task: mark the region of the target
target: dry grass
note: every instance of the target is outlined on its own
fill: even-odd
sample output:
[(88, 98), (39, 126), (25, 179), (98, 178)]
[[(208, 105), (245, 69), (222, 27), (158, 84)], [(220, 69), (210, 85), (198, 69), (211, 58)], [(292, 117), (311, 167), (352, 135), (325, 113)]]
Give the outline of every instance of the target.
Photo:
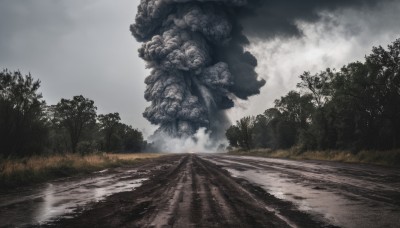
[(107, 156), (111, 159), (128, 160), (144, 159), (151, 158), (155, 158), (160, 156), (164, 154), (158, 153), (141, 153), (139, 154), (107, 154)]
[(284, 158), (300, 160), (318, 160), (335, 161), (357, 163), (362, 163), (375, 164), (389, 166), (400, 167), (400, 150), (380, 151), (362, 151), (355, 153), (348, 151), (312, 151), (300, 152), (294, 149), (284, 150), (257, 149), (256, 150), (246, 151), (237, 150), (235, 151), (230, 151), (229, 154), (237, 155), (254, 156), (266, 157), (275, 158)]
[(97, 154), (82, 155), (72, 154), (57, 155), (43, 156), (35, 156), (27, 158), (15, 159), (8, 159), (0, 161), (0, 187), (10, 187), (39, 182), (54, 178), (69, 176), (80, 173), (87, 173), (106, 168), (128, 165), (135, 163), (140, 159), (155, 158), (160, 156), (163, 154), (152, 154), (148, 153), (134, 154), (112, 154), (101, 153)]

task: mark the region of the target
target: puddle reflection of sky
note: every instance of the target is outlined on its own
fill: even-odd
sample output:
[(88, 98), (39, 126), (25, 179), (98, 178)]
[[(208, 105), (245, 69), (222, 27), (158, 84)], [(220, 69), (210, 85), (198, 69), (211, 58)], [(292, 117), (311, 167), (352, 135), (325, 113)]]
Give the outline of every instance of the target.
[(4, 199), (0, 208), (0, 224), (15, 227), (33, 224), (42, 224), (52, 220), (61, 216), (65, 216), (73, 212), (77, 209), (83, 208), (87, 203), (100, 201), (107, 196), (120, 192), (129, 191), (141, 185), (145, 179), (131, 179), (132, 172), (109, 174), (104, 172), (99, 174), (103, 176), (92, 177), (85, 179), (75, 180), (71, 180), (49, 183), (35, 189), (25, 191), (20, 195), (13, 193), (9, 195), (2, 195), (1, 198)]
[[(245, 179), (262, 187), (269, 193), (282, 200), (289, 201), (295, 204), (297, 208), (331, 224), (343, 227), (376, 227), (377, 223), (381, 227), (397, 227), (400, 221), (399, 210), (400, 208), (373, 200), (367, 199), (361, 196), (354, 195), (347, 192), (341, 192), (336, 189), (325, 188), (322, 184), (311, 183), (305, 179), (297, 179), (279, 171), (280, 167), (273, 166), (274, 170), (260, 168), (242, 161), (221, 160), (217, 161), (209, 159), (213, 162), (230, 172), (232, 176)], [(318, 174), (318, 167), (313, 164), (304, 164), (313, 168), (312, 173), (305, 171), (299, 172), (305, 177), (323, 178), (324, 181), (324, 175), (322, 169)], [(351, 179), (337, 175), (331, 174), (327, 175), (326, 180), (332, 180), (336, 183), (348, 183)], [(373, 188), (369, 181), (358, 180), (356, 183), (360, 188), (366, 184), (369, 189)], [(230, 164), (238, 165), (247, 169), (232, 167)], [(320, 167), (324, 170), (328, 170), (333, 169), (330, 167)], [(291, 161), (282, 160), (290, 164)], [(389, 188), (389, 186), (384, 187)]]

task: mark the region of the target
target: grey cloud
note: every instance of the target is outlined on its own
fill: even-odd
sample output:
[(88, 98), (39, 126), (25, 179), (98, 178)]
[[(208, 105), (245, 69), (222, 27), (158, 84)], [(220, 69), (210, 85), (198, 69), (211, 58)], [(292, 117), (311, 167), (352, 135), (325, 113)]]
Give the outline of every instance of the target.
[(248, 103), (242, 102), (229, 112), (230, 119), (236, 120), (246, 115), (256, 115), (263, 112), (274, 105), (274, 100), (294, 89), (299, 81), (298, 76), (305, 71), (318, 72), (329, 67), (339, 69), (344, 65), (356, 61), (364, 61), (364, 56), (370, 53), (372, 46), (382, 45), (384, 47), (400, 37), (400, 13), (400, 1), (383, 1), (373, 6), (369, 5), (360, 8), (350, 7), (338, 9), (330, 12), (326, 11), (321, 13), (321, 18), (316, 22), (302, 22), (297, 25), (303, 36), (281, 37), (276, 37), (272, 39), (265, 39), (265, 37), (249, 37), (251, 45), (247, 48), (260, 60), (256, 71), (267, 81), (266, 86), (262, 88), (261, 96), (252, 97)]
[(260, 92), (260, 88), (265, 84), (265, 80), (259, 80), (255, 70), (258, 61), (248, 52), (244, 50), (247, 40), (242, 33), (234, 12), (239, 7), (243, 7), (249, 3), (245, 0), (230, 1), (218, 0), (141, 0), (135, 22), (131, 27), (132, 33), (137, 40), (143, 42), (138, 54), (146, 61), (149, 68), (153, 69), (152, 73), (146, 80), (147, 87), (145, 97), (152, 104), (144, 111), (144, 115), (151, 123), (161, 126), (156, 134), (167, 133), (174, 137), (186, 137), (194, 135), (197, 130), (203, 127), (211, 130), (214, 135), (222, 135), (223, 128), (228, 122), (223, 110), (233, 107), (233, 102), (230, 96), (245, 99)]
[[(147, 44), (157, 34), (164, 41), (163, 33), (174, 27), (191, 34), (187, 40), (182, 32), (175, 34), (181, 44), (188, 43), (186, 47), (180, 46), (164, 52), (147, 53), (149, 67), (161, 66), (160, 75), (168, 75), (173, 67), (180, 66), (183, 79), (173, 79), (174, 83), (178, 85), (194, 74), (198, 80), (193, 82), (201, 85), (199, 91), (193, 94), (198, 99), (184, 100), (186, 86), (169, 86), (165, 91), (172, 103), (165, 110), (165, 116), (175, 115), (183, 104), (191, 109), (191, 104), (201, 103), (203, 108), (192, 113), (184, 109), (179, 115), (186, 118), (175, 122), (174, 127), (191, 131), (187, 121), (193, 116), (201, 116), (200, 125), (212, 126), (214, 121), (222, 130), (225, 119), (224, 111), (238, 111), (237, 117), (259, 114), (275, 99), (295, 86), (297, 75), (305, 70), (318, 71), (330, 66), (338, 67), (351, 61), (361, 60), (373, 45), (386, 45), (399, 35), (399, 1), (345, 0), (283, 0), (279, 1), (265, 0), (254, 1), (190, 0), (160, 0), (148, 2), (138, 19), (144, 23), (132, 25), (138, 33), (135, 38)], [(119, 111), (127, 123), (151, 133), (154, 128), (143, 118), (142, 113), (148, 103), (142, 98), (147, 85), (155, 82), (140, 83), (149, 72), (135, 50), (141, 47), (130, 35), (127, 26), (134, 18), (139, 1), (125, 0), (114, 1), (102, 0), (0, 0), (0, 66), (31, 73), (42, 81), (42, 91), (49, 104), (53, 104), (63, 97), (67, 98), (80, 93), (94, 100), (102, 113)], [(311, 24), (330, 24), (321, 16), (320, 11), (329, 11), (340, 19), (329, 28), (319, 28), (312, 32), (299, 28), (295, 22), (301, 20)], [(238, 103), (250, 97), (248, 110), (231, 109), (234, 100)], [(277, 52), (270, 46), (253, 46), (258, 39), (266, 43), (274, 41), (273, 36), (277, 41)], [(259, 93), (264, 82), (258, 78), (254, 68), (257, 64), (257, 73), (269, 81), (259, 96), (249, 97)], [(207, 106), (216, 111), (210, 123)], [(165, 85), (161, 84), (154, 92), (154, 96), (164, 89)], [(258, 61), (244, 50), (257, 54)], [(249, 50), (249, 42), (243, 33), (253, 42)], [(164, 61), (167, 54), (171, 54), (169, 61)], [(171, 5), (180, 4), (179, 10)], [(165, 4), (166, 8), (160, 8), (158, 4)], [(290, 40), (278, 36), (290, 36)], [(171, 44), (165, 42), (162, 49)], [(301, 37), (302, 32), (310, 37)], [(325, 59), (317, 53), (324, 53)], [(398, 4), (386, 4), (393, 1)], [(386, 10), (376, 9), (380, 6)], [(346, 22), (349, 26), (343, 27)], [(200, 60), (198, 65), (195, 60)]]
[(255, 37), (268, 38), (282, 36), (297, 36), (301, 35), (301, 30), (297, 27), (296, 22), (298, 20), (309, 22), (315, 22), (321, 19), (320, 11), (334, 11), (339, 9), (348, 8), (361, 9), (366, 7), (370, 8), (386, 2), (391, 2), (396, 0), (317, 0), (281, 0), (277, 1), (271, 0), (253, 0), (247, 9), (243, 10), (242, 24), (247, 35)]
[(141, 46), (132, 39), (127, 27), (134, 18), (134, 15), (139, 1), (125, 0), (112, 1), (104, 0), (0, 0), (0, 68), (18, 69), (25, 73), (31, 72), (33, 77), (42, 81), (40, 90), (48, 104), (54, 104), (62, 98), (70, 98), (75, 95), (81, 94), (95, 101), (99, 113), (120, 112), (123, 122), (145, 131), (147, 135), (152, 133), (153, 129), (143, 117), (142, 113), (146, 103), (142, 96), (146, 85), (136, 82), (144, 80), (144, 76), (148, 73), (143, 62), (134, 51)]
[[(244, 48), (250, 43), (243, 32), (252, 37), (269, 38), (276, 36), (294, 36), (302, 34), (294, 22), (299, 20), (310, 22), (320, 20), (320, 12), (350, 7), (373, 6), (376, 2), (372, 0), (340, 0), (336, 1), (320, 0), (305, 0), (301, 1), (291, 0), (274, 1), (248, 0), (229, 1), (225, 0), (142, 0), (138, 8), (135, 23), (130, 27), (134, 37), (143, 44), (139, 51), (140, 55), (157, 76), (157, 80), (147, 80), (147, 88), (146, 99), (152, 103), (145, 111), (144, 116), (152, 123), (161, 126), (158, 132), (165, 131), (175, 137), (192, 136), (201, 126), (211, 130), (220, 123), (227, 122), (225, 116), (221, 119), (215, 118), (218, 114), (232, 107), (234, 103), (231, 98), (245, 100), (252, 96), (260, 93), (260, 89), (265, 85), (265, 80), (259, 79), (255, 69), (258, 63), (257, 59)], [(151, 96), (147, 94), (159, 94), (158, 91), (181, 91), (179, 99), (172, 99), (164, 94), (160, 96)], [(187, 108), (195, 110), (197, 115), (192, 115)], [(184, 106), (186, 100), (191, 100), (190, 105)], [(179, 115), (181, 111), (186, 115)]]

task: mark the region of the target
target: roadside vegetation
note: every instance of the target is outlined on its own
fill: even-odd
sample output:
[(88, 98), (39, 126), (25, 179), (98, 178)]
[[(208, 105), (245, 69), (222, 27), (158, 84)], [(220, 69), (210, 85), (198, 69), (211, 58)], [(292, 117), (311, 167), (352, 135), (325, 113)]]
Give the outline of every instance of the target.
[(268, 109), (261, 115), (244, 117), (226, 131), (226, 136), (229, 141), (231, 150), (238, 149), (246, 152), (232, 152), (234, 153), (257, 154), (273, 157), (283, 157), (301, 159), (314, 159), (361, 162), (395, 165), (400, 163), (399, 157), (400, 141), (400, 38), (386, 48), (374, 47), (371, 54), (365, 58), (365, 63), (357, 62), (351, 63), (339, 70), (331, 69), (315, 74), (308, 72), (302, 74), (296, 90), (291, 91), (286, 95), (275, 101), (275, 107)]
[(81, 95), (75, 96), (70, 99), (61, 99), (57, 104), (47, 105), (39, 91), (40, 87), (40, 81), (33, 78), (30, 74), (24, 75), (18, 71), (13, 72), (6, 69), (0, 72), (0, 188), (16, 186), (44, 181), (55, 178), (69, 176), (81, 173), (86, 173), (106, 168), (131, 164), (137, 162), (137, 158), (144, 158), (157, 156), (149, 154), (109, 154), (103, 153), (136, 153), (144, 151), (147, 144), (143, 137), (142, 132), (122, 122), (119, 113), (98, 114), (94, 101)]
[(0, 189), (27, 185), (41, 182), (56, 178), (67, 177), (79, 174), (85, 174), (109, 168), (133, 165), (145, 159), (152, 159), (163, 155), (161, 154), (144, 153), (130, 154), (116, 154), (96, 153), (84, 155), (69, 153), (67, 154), (62, 154), (43, 156), (44, 155), (21, 158), (6, 159), (0, 160)]
[(24, 75), (18, 71), (12, 72), (6, 69), (0, 72), (0, 158), (14, 158), (45, 154), (76, 153), (85, 154), (99, 151), (116, 152), (140, 152), (145, 148), (146, 144), (140, 131), (121, 122), (120, 113), (98, 114), (94, 101), (81, 95), (75, 96), (70, 99), (61, 99), (56, 105), (47, 105), (38, 91), (40, 87), (40, 81), (33, 78), (30, 74)]

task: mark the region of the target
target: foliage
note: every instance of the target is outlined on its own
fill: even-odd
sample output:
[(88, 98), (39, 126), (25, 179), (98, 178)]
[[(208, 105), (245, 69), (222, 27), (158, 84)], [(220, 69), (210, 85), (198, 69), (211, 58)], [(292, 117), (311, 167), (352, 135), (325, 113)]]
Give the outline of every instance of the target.
[(3, 70), (0, 74), (0, 159), (3, 157), (20, 157), (41, 154), (76, 152), (83, 154), (99, 151), (119, 151), (140, 152), (146, 145), (142, 133), (138, 130), (131, 127), (120, 122), (121, 119), (119, 113), (102, 114), (97, 117), (96, 107), (93, 100), (81, 96), (75, 96), (71, 99), (62, 99), (55, 105), (47, 106), (41, 95), (38, 91), (40, 87), (40, 80), (34, 80), (30, 74), (24, 76), (19, 71), (11, 72), (7, 70)]
[(143, 133), (138, 130), (131, 127), (133, 126), (129, 126), (125, 124), (118, 124), (118, 134), (121, 141), (121, 146), (120, 150), (127, 152), (132, 151), (130, 152), (141, 151), (144, 149), (146, 143), (143, 138)]
[(68, 131), (70, 137), (71, 145), (72, 152), (77, 152), (77, 147), (82, 135), (83, 131), (87, 128), (94, 124), (96, 119), (96, 111), (97, 107), (94, 106), (94, 101), (86, 98), (81, 95), (79, 96), (75, 96), (70, 100), (66, 99), (62, 99), (57, 105), (53, 106), (54, 114), (53, 118), (53, 122), (56, 126), (63, 127)]
[(239, 134), (240, 136), (239, 130), (237, 126), (231, 126), (227, 129), (226, 134), (225, 134), (228, 140), (230, 145), (234, 147), (238, 147), (239, 145)]
[(104, 133), (105, 149), (108, 150), (112, 150), (113, 148), (111, 144), (111, 140), (117, 129), (118, 124), (119, 124), (121, 119), (119, 115), (119, 113), (111, 113), (104, 115), (100, 115), (99, 114), (98, 119), (100, 126), (101, 129)]
[(248, 150), (252, 148), (253, 146), (253, 139), (252, 134), (253, 134), (255, 118), (248, 116), (238, 120), (236, 126), (232, 126), (227, 130), (226, 135), (229, 141), (231, 146), (235, 146), (236, 147), (238, 146)]
[(45, 103), (42, 99), (42, 95), (38, 91), (40, 85), (40, 81), (34, 79), (30, 74), (23, 76), (19, 71), (11, 72), (7, 70), (3, 70), (0, 74), (0, 156), (21, 156), (40, 152), (45, 148), (48, 133), (47, 124), (47, 120), (45, 114)]
[[(275, 101), (275, 107), (267, 110), (263, 114), (256, 117), (251, 136), (253, 148), (287, 149), (295, 146), (303, 150), (348, 150), (352, 151), (369, 150), (385, 150), (398, 149), (400, 145), (400, 38), (386, 48), (374, 47), (371, 54), (367, 56), (365, 63), (357, 62), (348, 64), (338, 71), (329, 69), (313, 75), (309, 71), (299, 76), (301, 81), (297, 86), (301, 92), (293, 91)], [(237, 129), (239, 125), (228, 128), (227, 137), (232, 147), (239, 147), (248, 150), (248, 146), (239, 144), (235, 139)]]

